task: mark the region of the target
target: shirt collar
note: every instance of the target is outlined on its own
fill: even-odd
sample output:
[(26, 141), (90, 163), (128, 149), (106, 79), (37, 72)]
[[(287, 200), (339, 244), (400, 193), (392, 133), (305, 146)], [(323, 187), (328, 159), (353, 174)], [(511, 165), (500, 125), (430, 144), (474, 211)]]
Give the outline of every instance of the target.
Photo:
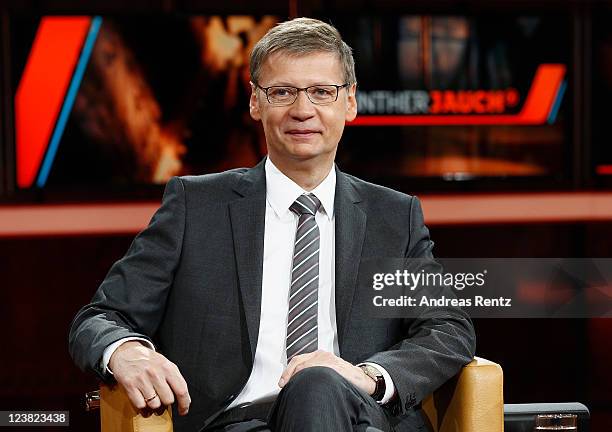
[(302, 194), (307, 193), (313, 193), (321, 202), (321, 209), (331, 222), (333, 215), (336, 180), (335, 166), (333, 166), (328, 174), (325, 178), (316, 188), (309, 192), (306, 191), (283, 173), (276, 167), (268, 156), (265, 163), (266, 187), (266, 197), (268, 202), (278, 217), (281, 218), (292, 212), (288, 209), (294, 201)]

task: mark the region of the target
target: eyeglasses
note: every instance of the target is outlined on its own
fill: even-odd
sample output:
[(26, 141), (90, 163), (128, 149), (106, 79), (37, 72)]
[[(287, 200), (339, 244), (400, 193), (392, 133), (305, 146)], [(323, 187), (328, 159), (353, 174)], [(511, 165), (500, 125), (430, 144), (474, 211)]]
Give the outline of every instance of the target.
[(326, 105), (334, 102), (338, 99), (339, 90), (349, 86), (349, 82), (342, 85), (315, 85), (304, 88), (300, 88), (289, 86), (279, 86), (263, 87), (257, 84), (253, 84), (265, 93), (267, 99), (270, 104), (276, 106), (288, 106), (293, 104), (296, 100), (300, 91), (304, 91), (311, 102), (317, 105)]

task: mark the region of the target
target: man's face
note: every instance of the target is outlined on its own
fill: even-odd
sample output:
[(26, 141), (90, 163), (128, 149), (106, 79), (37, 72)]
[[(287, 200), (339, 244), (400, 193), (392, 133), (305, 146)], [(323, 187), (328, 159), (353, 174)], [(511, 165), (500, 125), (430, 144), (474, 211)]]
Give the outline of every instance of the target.
[[(355, 94), (355, 83), (349, 87), (339, 90), (337, 101), (326, 105), (314, 105), (303, 91), (299, 91), (297, 99), (291, 106), (273, 106), (269, 104), (263, 91), (253, 86), (250, 102), (250, 113), (253, 119), (262, 121), (270, 158), (278, 167), (295, 166), (302, 161), (311, 161), (324, 164), (331, 164), (334, 160), (338, 144), (343, 132), (345, 121), (353, 121), (357, 112)], [(335, 54), (323, 52), (299, 56), (292, 56), (282, 52), (277, 52), (268, 57), (261, 70), (259, 86), (263, 87), (278, 86), (289, 86), (303, 88), (314, 85), (341, 85), (345, 83), (342, 65)]]

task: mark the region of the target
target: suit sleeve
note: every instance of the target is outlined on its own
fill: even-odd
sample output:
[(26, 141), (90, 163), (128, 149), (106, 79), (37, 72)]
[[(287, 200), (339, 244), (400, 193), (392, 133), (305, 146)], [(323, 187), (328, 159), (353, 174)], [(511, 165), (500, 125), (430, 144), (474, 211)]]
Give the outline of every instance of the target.
[[(395, 414), (401, 414), (416, 405), (458, 372), (460, 368), (472, 360), (475, 352), (475, 334), (472, 322), (466, 313), (459, 308), (449, 307), (445, 308), (425, 308), (417, 318), (403, 319), (406, 337), (386, 351), (377, 353), (365, 360), (380, 365), (386, 369), (394, 382), (397, 399), (390, 405)], [(410, 239), (405, 254), (407, 258), (432, 258), (433, 243), (430, 239), (428, 228), (424, 224), (422, 210), (418, 198), (412, 197), (410, 207)]]
[(124, 257), (114, 264), (93, 297), (92, 301), (78, 312), (71, 325), (69, 336), (69, 347), (70, 353), (76, 364), (83, 370), (92, 370), (104, 380), (110, 380), (109, 376), (100, 365), (105, 348), (114, 342), (127, 337), (141, 337), (150, 341), (155, 334), (163, 316), (167, 297), (173, 282), (174, 274), (180, 260), (185, 224), (185, 193), (182, 181), (175, 177), (166, 186), (161, 207), (156, 211), (147, 228), (137, 235)]

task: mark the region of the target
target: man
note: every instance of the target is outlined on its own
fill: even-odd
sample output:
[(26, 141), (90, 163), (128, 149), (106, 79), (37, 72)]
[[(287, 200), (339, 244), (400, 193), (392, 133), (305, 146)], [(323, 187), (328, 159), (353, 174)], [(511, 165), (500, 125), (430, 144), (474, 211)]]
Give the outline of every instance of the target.
[(417, 404), (471, 360), (476, 339), (469, 319), (462, 311), (453, 309), (413, 319), (372, 319), (366, 312), (372, 294), (356, 289), (360, 260), (378, 257), (432, 257), (432, 246), (417, 199), (349, 176), (333, 165), (345, 122), (356, 118), (356, 83), (352, 53), (334, 27), (316, 20), (300, 18), (280, 24), (265, 35), (252, 52), (250, 115), (263, 124), (269, 156), (253, 168), (196, 177), (173, 178), (167, 185), (162, 205), (146, 230), (139, 234), (125, 256), (112, 267), (90, 304), (77, 313), (70, 332), (70, 351), (80, 368), (94, 370), (104, 380), (114, 379), (125, 387), (132, 403), (139, 409), (174, 403), (174, 424), (177, 431), (213, 430), (236, 431), (273, 430), (289, 431), (418, 430), (423, 424)]

